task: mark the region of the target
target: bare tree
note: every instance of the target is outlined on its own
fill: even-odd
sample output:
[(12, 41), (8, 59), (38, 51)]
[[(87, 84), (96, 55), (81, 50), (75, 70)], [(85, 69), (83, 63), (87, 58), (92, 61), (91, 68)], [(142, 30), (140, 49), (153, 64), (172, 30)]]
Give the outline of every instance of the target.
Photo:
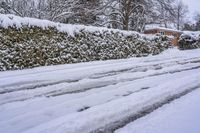
[(200, 19), (200, 13), (199, 12), (195, 12), (194, 16), (194, 20), (197, 21), (199, 21)]
[(153, 21), (153, 23), (160, 23), (158, 24), (163, 25), (167, 28), (169, 27), (168, 24), (170, 24), (174, 22), (174, 17), (173, 17), (175, 14), (173, 5), (174, 1), (175, 0), (154, 0), (154, 7), (155, 7), (154, 9), (156, 13), (155, 14)]
[(196, 31), (200, 31), (200, 13), (196, 12), (194, 16), (195, 21), (196, 21), (194, 25), (194, 30)]
[(0, 8), (2, 9), (1, 12), (1, 13), (10, 14), (16, 14), (20, 16), (22, 16), (22, 14), (12, 6), (12, 1), (10, 0), (0, 0)]
[(65, 22), (69, 23), (90, 24), (95, 24), (98, 20), (98, 16), (102, 13), (103, 9), (101, 5), (103, 5), (103, 0), (36, 0), (0, 0), (0, 9), (1, 13), (11, 14), (15, 14), (24, 17), (24, 16), (29, 17), (33, 17), (42, 19), (46, 19), (54, 21)]
[(116, 27), (120, 29), (127, 30), (135, 30), (140, 31), (142, 30), (138, 27), (145, 27), (142, 25), (145, 25), (144, 21), (145, 7), (144, 2), (145, 4), (145, 0), (113, 0), (106, 8), (107, 12), (105, 12), (105, 16), (109, 17), (108, 18), (103, 25), (109, 24), (113, 27), (116, 28)]
[(175, 17), (174, 15), (176, 22), (175, 20), (176, 26), (176, 27), (179, 31), (180, 29), (180, 27), (183, 26), (184, 22), (184, 18), (185, 18), (188, 12), (188, 7), (181, 1), (183, 0), (177, 0), (175, 4), (174, 10), (175, 12)]
[(105, 26), (120, 29), (127, 30), (142, 31), (147, 23), (158, 23), (163, 24), (168, 28), (168, 24), (175, 23), (178, 29), (182, 23), (182, 19), (186, 11), (185, 8), (181, 2), (174, 5), (174, 0), (0, 0), (0, 13), (6, 13), (15, 14), (24, 17), (31, 17), (50, 20), (60, 22), (75, 24), (79, 24), (101, 26)]
[(78, 0), (80, 1), (76, 0), (78, 1), (77, 6), (75, 6), (73, 7), (73, 11), (74, 15), (72, 16), (71, 17), (68, 21), (68, 22), (72, 23), (76, 23), (88, 25), (96, 25), (96, 23), (100, 21), (100, 20), (99, 16), (102, 15), (103, 9), (102, 11), (103, 1), (101, 0)]

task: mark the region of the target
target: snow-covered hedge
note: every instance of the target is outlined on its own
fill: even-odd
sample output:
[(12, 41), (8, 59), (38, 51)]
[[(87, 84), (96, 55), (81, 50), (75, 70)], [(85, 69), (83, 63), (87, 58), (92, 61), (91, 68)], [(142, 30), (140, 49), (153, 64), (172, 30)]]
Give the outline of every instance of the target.
[(170, 42), (167, 37), (156, 37), (152, 39), (148, 37), (139, 34), (135, 32), (130, 32), (117, 30), (113, 30), (105, 28), (100, 28), (88, 26), (69, 25), (50, 22), (45, 20), (40, 20), (28, 18), (22, 18), (11, 15), (0, 15), (0, 71), (7, 70), (12, 70), (36, 67), (39, 66), (43, 66), (60, 64), (71, 63), (85, 62), (98, 60), (119, 59), (125, 58), (134, 57), (146, 56), (150, 54), (155, 55), (160, 53), (166, 49), (170, 46)]
[(185, 31), (181, 36), (179, 40), (179, 45), (178, 43), (179, 49), (183, 50), (192, 49), (200, 48), (200, 32), (193, 32)]

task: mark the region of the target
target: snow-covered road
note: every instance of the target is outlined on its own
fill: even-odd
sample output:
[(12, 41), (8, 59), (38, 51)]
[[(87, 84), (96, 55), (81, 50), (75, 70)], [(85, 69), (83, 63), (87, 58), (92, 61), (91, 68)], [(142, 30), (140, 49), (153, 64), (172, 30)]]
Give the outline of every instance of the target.
[(172, 103), (168, 104), (148, 115), (129, 124), (122, 128), (117, 130), (115, 133), (199, 133), (200, 131), (200, 126), (199, 128), (200, 120), (200, 108), (199, 104), (200, 98), (200, 87), (199, 89), (179, 99), (172, 102)]
[(157, 109), (163, 108), (166, 105), (177, 99), (180, 100), (185, 95), (199, 90), (200, 86), (200, 50), (179, 51), (175, 49), (167, 51), (160, 55), (141, 58), (134, 58), (121, 60), (103, 61), (75, 64), (63, 65), (37, 68), (19, 71), (0, 72), (0, 132), (3, 133), (87, 133), (107, 133), (128, 131), (126, 128), (135, 130), (134, 122), (139, 118), (149, 116)]

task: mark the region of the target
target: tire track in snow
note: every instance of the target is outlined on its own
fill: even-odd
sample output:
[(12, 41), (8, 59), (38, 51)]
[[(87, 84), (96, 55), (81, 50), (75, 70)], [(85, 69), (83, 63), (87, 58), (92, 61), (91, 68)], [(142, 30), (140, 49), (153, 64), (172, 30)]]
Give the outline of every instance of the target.
[(92, 76), (89, 77), (92, 78), (99, 78), (103, 77), (116, 75), (124, 72), (130, 72), (128, 71), (135, 72), (145, 72), (149, 70), (150, 70), (149, 67), (153, 67), (150, 69), (158, 70), (164, 68), (162, 67), (166, 67), (174, 65), (174, 66), (177, 65), (184, 65), (190, 63), (200, 63), (200, 58), (193, 58), (191, 59), (185, 59), (182, 61), (175, 61), (164, 63), (152, 64), (150, 65), (136, 66), (133, 68), (125, 69), (118, 71), (113, 71), (102, 73), (98, 73)]
[[(93, 79), (98, 79), (104, 77), (117, 75), (126, 72), (145, 72), (149, 70), (153, 69), (154, 70), (158, 70), (163, 68), (161, 67), (166, 67), (174, 65), (180, 65), (178, 64), (184, 65), (190, 63), (199, 63), (200, 61), (200, 59), (198, 58), (193, 58), (189, 59), (185, 59), (181, 61), (175, 61), (164, 63), (153, 64), (141, 66), (133, 66), (135, 67), (121, 69), (117, 71), (111, 71), (104, 73), (97, 73), (92, 75), (88, 77), (84, 77), (86, 78)], [(0, 93), (1, 94), (3, 94), (17, 91), (26, 90), (36, 89), (37, 88), (50, 86), (65, 83), (70, 83), (79, 82), (79, 81), (84, 79), (84, 78), (80, 78), (80, 79), (69, 80), (54, 81), (50, 82), (46, 81), (47, 83), (32, 84), (28, 84), (33, 82), (34, 81), (27, 82), (21, 85), (19, 85), (20, 83), (13, 84), (5, 86), (1, 86)], [(41, 80), (40, 82), (42, 82)], [(150, 66), (150, 69), (149, 68)]]
[[(135, 94), (130, 95), (124, 98), (115, 100), (111, 102), (103, 104), (103, 105), (90, 108), (84, 111), (79, 113), (75, 113), (72, 115), (66, 115), (47, 122), (41, 124), (37, 126), (27, 130), (27, 131), (32, 133), (37, 132), (46, 132), (55, 131), (64, 133), (66, 131), (72, 133), (77, 133), (82, 132), (86, 133), (90, 132), (97, 133), (108, 133), (105, 131), (112, 131), (105, 129), (116, 127), (111, 125), (113, 124), (115, 125), (121, 123), (117, 126), (123, 126), (124, 122), (131, 117), (136, 115), (141, 114), (142, 111), (147, 112), (146, 109), (153, 106), (154, 108), (157, 104), (162, 103), (162, 105), (164, 101), (170, 101), (170, 99), (175, 100), (179, 96), (189, 93), (189, 92), (199, 88), (200, 84), (199, 79), (198, 81), (199, 75), (199, 71), (195, 70), (196, 73), (190, 72), (193, 75), (187, 76), (182, 77), (176, 80), (177, 85), (169, 87), (174, 80), (174, 79), (170, 80), (167, 82), (151, 89), (147, 89), (146, 91)], [(125, 104), (119, 108), (119, 105), (124, 103)], [(182, 81), (186, 81), (183, 84)]]
[[(94, 75), (87, 77), (79, 79), (71, 80), (65, 80), (53, 82), (41, 83), (34, 85), (36, 84), (30, 84), (29, 86), (29, 83), (33, 83), (33, 81), (23, 83), (23, 81), (21, 86), (17, 86), (21, 83), (19, 83), (3, 86), (1, 86), (2, 90), (0, 90), (0, 94), (2, 94), (14, 92), (25, 90), (30, 90), (43, 87), (46, 87), (59, 84), (66, 83), (71, 83), (78, 82), (82, 80), (87, 78), (92, 79), (99, 79), (105, 77), (117, 75), (121, 73), (127, 72), (133, 70), (133, 69), (137, 69), (141, 66), (138, 67), (137, 65), (137, 67), (121, 69), (121, 70), (109, 72), (103, 73), (98, 73)], [(16, 89), (11, 89), (14, 88)], [(99, 76), (100, 75), (102, 76)]]
[[(65, 83), (71, 83), (80, 81), (80, 79), (76, 79), (78, 80), (65, 80), (61, 81), (51, 82), (36, 84), (37, 85), (33, 84), (29, 85), (26, 86), (26, 84), (28, 84), (32, 82), (30, 81), (31, 82), (26, 82), (25, 87), (24, 85), (24, 87), (19, 87), (10, 85), (8, 85), (13, 87), (11, 88), (17, 88), (15, 89), (11, 89), (8, 87), (7, 89), (7, 86), (3, 86), (2, 88), (4, 89), (0, 90), (0, 94), (10, 93), (13, 92), (25, 90), (30, 90), (42, 87), (45, 87), (58, 84)], [(18, 82), (17, 84), (19, 84)], [(13, 85), (15, 85), (14, 83)]]
[(78, 93), (88, 91), (88, 90), (100, 88), (112, 85), (115, 85), (119, 83), (128, 82), (137, 80), (151, 77), (159, 76), (167, 74), (173, 74), (182, 72), (187, 71), (198, 69), (200, 69), (200, 66), (195, 66), (197, 67), (193, 67), (179, 70), (175, 70), (164, 72), (153, 74), (146, 76), (139, 77), (126, 79), (119, 81), (107, 81), (106, 84), (103, 84), (96, 87), (92, 87), (84, 88), (80, 90), (72, 91), (63, 92), (63, 91), (61, 92), (55, 91), (55, 93), (49, 93), (46, 95), (45, 96), (49, 97), (53, 97), (67, 94)]
[[(103, 82), (100, 80), (94, 79), (97, 80), (96, 84), (94, 81), (93, 85), (92, 85), (88, 87), (83, 87), (77, 90), (70, 90), (62, 91), (64, 90), (57, 91), (59, 90), (54, 91), (46, 92), (48, 93), (37, 94), (30, 97), (20, 98), (22, 97), (18, 98), (14, 97), (13, 99), (6, 99), (4, 102), (3, 99), (0, 103), (0, 105), (1, 105), (14, 102), (23, 101), (30, 99), (39, 97), (43, 96), (50, 97), (54, 97), (69, 94), (79, 93), (94, 89), (97, 89), (113, 85), (116, 85), (120, 83), (129, 82), (142, 79), (158, 76), (164, 75), (167, 74), (173, 74), (188, 71), (198, 69), (200, 69), (200, 65), (198, 66), (183, 69), (179, 69), (163, 72), (152, 74), (145, 76), (131, 78), (127, 78), (119, 81), (117, 80), (113, 80), (103, 81)], [(5, 93), (4, 95), (6, 95)]]
[(132, 122), (151, 113), (159, 108), (163, 107), (163, 106), (172, 102), (175, 100), (177, 100), (182, 97), (198, 89), (200, 89), (200, 84), (198, 85), (197, 85), (193, 87), (189, 88), (182, 92), (181, 93), (169, 96), (165, 99), (150, 106), (144, 107), (142, 110), (135, 114), (133, 114), (126, 118), (119, 121), (117, 121), (106, 126), (102, 128), (100, 128), (89, 133), (113, 133), (118, 129), (123, 127)]

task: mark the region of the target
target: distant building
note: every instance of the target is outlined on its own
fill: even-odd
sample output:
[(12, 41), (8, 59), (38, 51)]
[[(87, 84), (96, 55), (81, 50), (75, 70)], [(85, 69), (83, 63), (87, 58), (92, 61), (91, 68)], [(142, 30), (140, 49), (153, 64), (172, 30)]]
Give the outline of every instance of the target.
[(145, 34), (159, 34), (163, 35), (170, 36), (174, 37), (171, 42), (173, 45), (177, 46), (178, 45), (178, 41), (180, 36), (182, 33), (182, 31), (172, 29), (168, 28), (158, 27), (154, 27), (156, 28), (150, 28), (145, 30), (144, 33)]

